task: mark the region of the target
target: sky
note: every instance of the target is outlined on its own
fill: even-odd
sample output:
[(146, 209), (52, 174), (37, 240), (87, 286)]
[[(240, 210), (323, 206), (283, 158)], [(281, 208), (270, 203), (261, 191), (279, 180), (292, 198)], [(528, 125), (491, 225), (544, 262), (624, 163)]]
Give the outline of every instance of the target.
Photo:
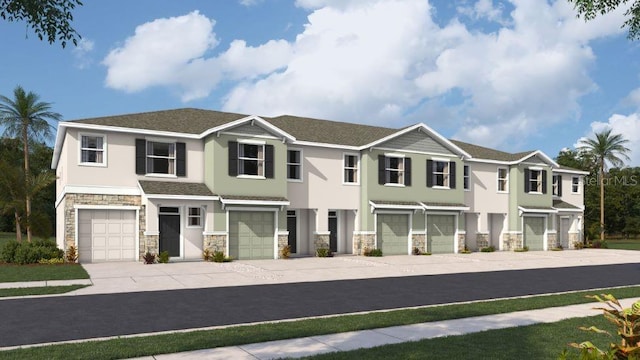
[(77, 47), (43, 42), (24, 24), (0, 21), (0, 94), (11, 97), (17, 84), (36, 93), (66, 120), (189, 107), (265, 116), (292, 115), (399, 128), (422, 122), (446, 137), (511, 152), (541, 150), (553, 158), (564, 148), (572, 148), (583, 138), (609, 127), (629, 140), (630, 166), (640, 166), (640, 41), (629, 41), (624, 23), (623, 8), (589, 22), (579, 18), (568, 0), (233, 0), (205, 1), (187, 0), (87, 1), (74, 11), (73, 25), (82, 37)]

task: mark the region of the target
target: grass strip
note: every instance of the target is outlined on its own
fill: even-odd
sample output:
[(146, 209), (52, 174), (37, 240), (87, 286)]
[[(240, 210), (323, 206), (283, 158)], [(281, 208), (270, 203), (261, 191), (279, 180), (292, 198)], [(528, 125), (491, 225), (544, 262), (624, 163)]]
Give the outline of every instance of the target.
[(0, 264), (0, 282), (42, 281), (49, 280), (63, 280), (88, 279), (89, 276), (85, 269), (79, 264), (59, 264), (55, 265), (43, 264), (17, 265), (15, 264)]
[[(0, 359), (31, 358), (64, 359), (114, 359), (136, 357), (262, 342), (386, 327), (494, 314), (592, 302), (584, 296), (596, 293), (610, 293), (620, 299), (640, 296), (640, 286), (633, 287), (606, 289), (601, 290), (504, 300), (487, 301), (468, 304), (447, 305), (424, 308), (341, 316), (276, 323), (270, 323), (232, 327), (220, 329), (167, 334), (69, 344), (65, 344), (0, 351)], [(216, 316), (213, 311), (210, 316)]]
[(71, 285), (67, 286), (56, 286), (38, 287), (20, 288), (0, 289), (0, 297), (28, 296), (33, 295), (43, 295), (60, 294), (70, 292), (82, 288), (86, 287), (88, 285)]
[(303, 359), (327, 360), (366, 359), (370, 360), (407, 359), (446, 359), (467, 360), (484, 359), (501, 360), (524, 359), (557, 359), (564, 349), (575, 355), (579, 355), (579, 350), (568, 347), (568, 343), (589, 340), (602, 349), (608, 349), (608, 343), (620, 339), (601, 334), (591, 333), (579, 330), (578, 326), (589, 326), (594, 325), (615, 334), (615, 327), (601, 316), (574, 318), (553, 323), (539, 324), (479, 332), (475, 333), (409, 342), (344, 352), (337, 352), (306, 357)]

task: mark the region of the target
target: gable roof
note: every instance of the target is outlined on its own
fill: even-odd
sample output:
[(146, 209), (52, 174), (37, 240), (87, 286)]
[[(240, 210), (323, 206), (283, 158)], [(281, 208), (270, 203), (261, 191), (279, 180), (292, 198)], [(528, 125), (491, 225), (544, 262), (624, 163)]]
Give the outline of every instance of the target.
[(457, 140), (449, 140), (454, 144), (461, 148), (465, 151), (470, 154), (472, 158), (491, 160), (507, 162), (517, 161), (534, 152), (535, 151), (530, 151), (515, 153), (510, 153), (464, 142)]

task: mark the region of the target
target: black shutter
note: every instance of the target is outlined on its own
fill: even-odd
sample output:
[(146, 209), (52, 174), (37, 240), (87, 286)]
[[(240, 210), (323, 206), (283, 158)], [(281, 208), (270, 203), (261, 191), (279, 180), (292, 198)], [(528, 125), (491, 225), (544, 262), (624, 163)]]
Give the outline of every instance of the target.
[(450, 189), (455, 189), (456, 187), (456, 163), (452, 161), (449, 164), (449, 185)]
[(433, 161), (431, 160), (427, 160), (426, 173), (426, 186), (430, 188), (431, 187), (433, 186)]
[(411, 177), (412, 168), (411, 167), (411, 158), (406, 157), (404, 161), (405, 171), (405, 186), (411, 186), (412, 182)]
[(528, 169), (524, 169), (524, 189), (525, 193), (529, 193), (530, 191), (530, 170)]
[(238, 175), (238, 143), (234, 141), (228, 141), (228, 175), (234, 177)]
[(384, 185), (386, 183), (385, 166), (386, 159), (384, 155), (378, 155), (378, 182), (380, 185)]
[(557, 194), (558, 196), (562, 196), (562, 177), (561, 175), (557, 175)]
[(136, 174), (141, 175), (146, 175), (146, 139), (135, 139), (136, 151)]
[(268, 178), (274, 178), (274, 146), (272, 145), (265, 145), (265, 177)]
[(186, 147), (185, 143), (181, 142), (177, 142), (176, 145), (176, 175), (182, 177), (186, 176)]
[(546, 170), (542, 170), (541, 172), (542, 176), (542, 193), (545, 194), (547, 193), (547, 172)]

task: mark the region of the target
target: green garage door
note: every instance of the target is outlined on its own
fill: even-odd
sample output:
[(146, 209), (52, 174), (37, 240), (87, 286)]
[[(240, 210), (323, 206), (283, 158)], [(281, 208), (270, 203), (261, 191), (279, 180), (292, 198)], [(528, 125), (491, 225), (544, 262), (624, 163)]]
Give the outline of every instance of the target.
[(455, 225), (455, 216), (451, 215), (431, 215), (427, 214), (427, 233), (428, 251), (435, 254), (440, 253), (454, 253)]
[(524, 217), (523, 221), (524, 227), (524, 246), (527, 246), (531, 250), (543, 250), (543, 246), (545, 227), (545, 222), (543, 217)]
[(269, 211), (258, 211), (252, 212), (246, 211), (233, 211), (229, 213), (229, 249), (230, 255), (235, 259), (274, 259), (274, 213)]
[(409, 252), (408, 248), (409, 222), (409, 215), (404, 214), (400, 215), (396, 214), (381, 214), (377, 216), (377, 246), (382, 249), (384, 255), (407, 255)]

